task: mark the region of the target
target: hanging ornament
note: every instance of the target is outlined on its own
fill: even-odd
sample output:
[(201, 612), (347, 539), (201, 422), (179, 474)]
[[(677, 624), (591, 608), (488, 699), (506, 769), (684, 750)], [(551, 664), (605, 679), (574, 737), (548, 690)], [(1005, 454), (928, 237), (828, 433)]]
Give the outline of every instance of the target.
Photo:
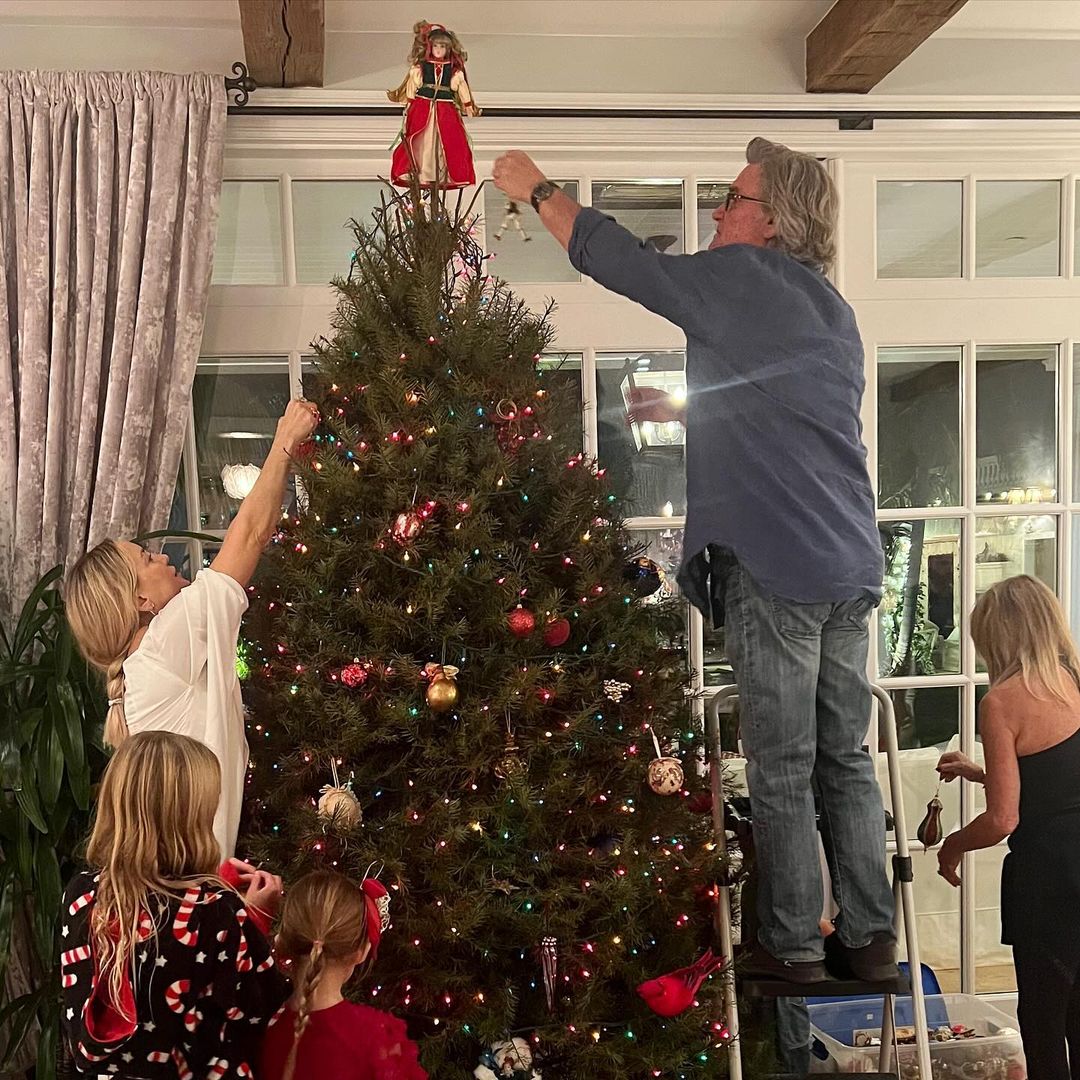
[(237, 646), (237, 650), (235, 666), (238, 680), (242, 682), (247, 680), (251, 676), (252, 660), (252, 648), (250, 644), (245, 641), (239, 640)]
[(456, 666), (427, 663), (424, 669), (425, 676), (430, 680), (426, 693), (427, 705), (436, 713), (448, 712), (454, 708), (459, 698), (459, 692), (455, 679), (460, 670)]
[(557, 948), (557, 939), (552, 936), (546, 936), (542, 938), (540, 949), (546, 1000), (549, 1012), (554, 1012), (558, 957)]
[(681, 790), (684, 780), (684, 773), (680, 761), (675, 757), (663, 755), (655, 731), (650, 729), (657, 757), (649, 763), (647, 774), (649, 787), (655, 793), (662, 796), (671, 795)]
[(922, 844), (925, 850), (929, 850), (941, 842), (943, 835), (941, 820), (943, 805), (938, 796), (940, 789), (940, 780), (935, 793), (927, 805), (926, 814), (917, 829), (917, 839)]
[(571, 625), (568, 619), (563, 618), (549, 620), (545, 627), (544, 634), (544, 642), (548, 647), (555, 648), (561, 647), (569, 640), (571, 633)]
[(404, 545), (414, 540), (423, 529), (423, 520), (419, 514), (413, 511), (398, 513), (390, 533), (398, 543)]
[(318, 802), (318, 815), (327, 825), (347, 830), (355, 829), (362, 823), (362, 808), (352, 789), (353, 778), (351, 774), (345, 785), (340, 785), (336, 761), (331, 759), (333, 785), (325, 785), (321, 790), (321, 796)]
[(623, 699), (624, 695), (631, 690), (631, 685), (627, 683), (615, 680), (606, 680), (602, 683), (605, 696), (610, 700), (616, 703), (620, 703)]
[(659, 566), (652, 560), (646, 557), (640, 557), (631, 561), (623, 570), (623, 578), (632, 592), (639, 598), (647, 597), (658, 591), (663, 583), (663, 574)]
[(694, 964), (640, 984), (636, 990), (651, 1010), (661, 1016), (670, 1018), (685, 1012), (692, 1004), (697, 991), (708, 976), (723, 966), (723, 958), (714, 956), (710, 948)]
[(368, 673), (364, 666), (355, 661), (342, 668), (340, 675), (341, 682), (348, 688), (355, 688), (364, 684), (368, 678)]
[(713, 804), (712, 794), (709, 792), (699, 792), (692, 795), (687, 799), (685, 804), (687, 808), (691, 813), (700, 814), (708, 814), (712, 812)]
[(536, 621), (535, 615), (526, 608), (519, 606), (509, 613), (507, 617), (507, 624), (510, 631), (516, 638), (523, 639), (529, 637), (535, 629)]
[(496, 777), (502, 780), (516, 781), (524, 777), (527, 772), (527, 764), (515, 742), (511, 727), (509, 712), (507, 712), (505, 742), (502, 755), (495, 764), (493, 770)]

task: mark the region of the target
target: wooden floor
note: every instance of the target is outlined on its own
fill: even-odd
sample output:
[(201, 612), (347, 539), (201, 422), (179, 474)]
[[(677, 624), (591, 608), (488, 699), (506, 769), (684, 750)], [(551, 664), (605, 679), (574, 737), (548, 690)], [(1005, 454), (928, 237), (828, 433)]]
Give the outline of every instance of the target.
[[(975, 991), (980, 994), (991, 993), (1014, 992), (1016, 988), (1015, 973), (1012, 964), (984, 965), (977, 968)], [(936, 973), (943, 992), (948, 993), (960, 993), (960, 969), (937, 968)]]

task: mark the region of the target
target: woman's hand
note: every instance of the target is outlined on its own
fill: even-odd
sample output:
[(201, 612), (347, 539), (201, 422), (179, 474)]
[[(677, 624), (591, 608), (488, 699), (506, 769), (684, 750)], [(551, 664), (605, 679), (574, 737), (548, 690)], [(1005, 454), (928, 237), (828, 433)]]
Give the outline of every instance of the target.
[(320, 420), (319, 410), (315, 404), (304, 399), (290, 401), (283, 416), (279, 419), (274, 442), (290, 455), (294, 454), (297, 448), (311, 437)]
[(977, 783), (983, 783), (985, 779), (985, 771), (966, 755), (958, 751), (952, 751), (941, 756), (936, 769), (944, 782), (950, 782), (959, 777)]
[(256, 869), (250, 878), (247, 891), (245, 895), (245, 903), (269, 914), (275, 915), (279, 906), (283, 889), (281, 877)]
[(957, 834), (952, 834), (945, 842), (939, 852), (938, 857), (939, 866), (938, 874), (954, 887), (959, 887), (961, 883), (958, 870), (963, 853), (959, 848), (958, 844), (954, 842)]

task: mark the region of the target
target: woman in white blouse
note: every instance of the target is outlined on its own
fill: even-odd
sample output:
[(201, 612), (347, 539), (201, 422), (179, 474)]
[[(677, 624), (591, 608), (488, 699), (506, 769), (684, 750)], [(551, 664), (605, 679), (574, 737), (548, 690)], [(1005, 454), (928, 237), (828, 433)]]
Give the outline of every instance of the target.
[(247, 605), (246, 589), (264, 549), (280, 522), (283, 495), (296, 449), (310, 437), (320, 419), (316, 405), (302, 400), (291, 402), (278, 423), (274, 441), (257, 480), (226, 533), (217, 557), (190, 583), (178, 575), (163, 554), (154, 555), (133, 542), (107, 539), (85, 554), (68, 573), (64, 589), (67, 617), (84, 657), (106, 675), (109, 706), (104, 739), (114, 748), (131, 732), (164, 729), (191, 737), (207, 745), (220, 760), (222, 793), (213, 828), (225, 859), (234, 855), (248, 755), (236, 659), (240, 622)]

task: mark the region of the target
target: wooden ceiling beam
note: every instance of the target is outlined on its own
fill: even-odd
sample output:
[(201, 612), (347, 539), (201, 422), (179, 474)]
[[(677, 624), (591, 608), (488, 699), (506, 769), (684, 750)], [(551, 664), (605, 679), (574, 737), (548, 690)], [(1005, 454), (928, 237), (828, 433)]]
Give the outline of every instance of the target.
[(324, 0), (238, 0), (247, 66), (251, 75), (261, 87), (323, 86), (325, 25)]
[(964, 6), (967, 0), (837, 0), (806, 40), (806, 91), (814, 93), (836, 92), (865, 93), (869, 91)]

